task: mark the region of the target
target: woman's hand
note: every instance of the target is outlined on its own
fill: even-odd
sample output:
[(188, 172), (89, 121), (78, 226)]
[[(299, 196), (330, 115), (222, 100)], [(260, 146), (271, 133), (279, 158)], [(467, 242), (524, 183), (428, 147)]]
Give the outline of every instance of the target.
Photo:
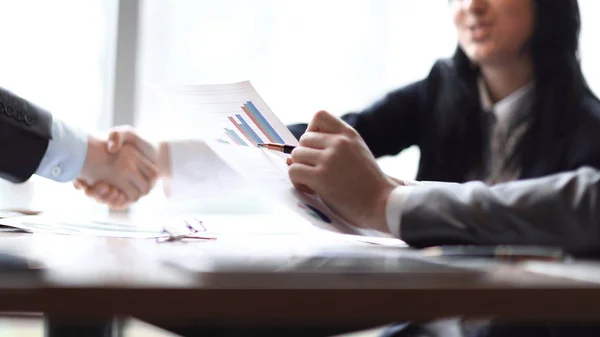
[(340, 215), (349, 221), (361, 227), (374, 229), (388, 233), (385, 211), (387, 199), (391, 192), (398, 184), (382, 172), (370, 151), (358, 133), (346, 123), (325, 111), (319, 111), (309, 125), (307, 131), (300, 139), (300, 145), (292, 151), (289, 175), (292, 182), (298, 189), (307, 192), (314, 191), (331, 207)]

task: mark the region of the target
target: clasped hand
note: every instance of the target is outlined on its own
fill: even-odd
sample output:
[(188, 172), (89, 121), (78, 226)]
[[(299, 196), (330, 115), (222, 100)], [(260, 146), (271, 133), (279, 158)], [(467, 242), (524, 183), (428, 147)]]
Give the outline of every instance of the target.
[[(319, 111), (313, 118), (305, 134), (299, 139), (299, 146), (294, 149), (288, 159), (290, 180), (297, 189), (309, 193), (315, 193), (342, 217), (360, 227), (374, 229), (384, 232), (388, 232), (386, 217), (386, 205), (389, 195), (397, 186), (402, 185), (402, 181), (397, 181), (383, 173), (369, 149), (357, 131), (344, 122), (325, 111)], [(120, 147), (126, 141), (119, 155), (130, 153), (126, 162), (114, 167), (115, 172), (121, 170), (121, 177), (106, 181), (92, 180), (93, 185), (82, 182), (77, 183), (79, 187), (83, 187), (88, 195), (113, 207), (122, 207), (132, 202), (149, 189), (150, 183), (156, 176), (156, 169), (148, 159), (128, 146), (129, 143), (136, 144), (133, 140), (137, 139), (143, 143), (137, 136), (130, 134), (126, 137), (132, 141), (121, 138)], [(126, 202), (122, 193), (116, 187), (128, 192)]]
[[(107, 204), (114, 209), (121, 209), (126, 207), (148, 193), (154, 185), (158, 177), (157, 156), (155, 148), (148, 142), (139, 137), (131, 127), (118, 127), (111, 130), (107, 142), (92, 136), (88, 136), (88, 150), (82, 173), (74, 183), (75, 187), (84, 190), (86, 194), (100, 202)], [(90, 186), (96, 186), (92, 190)]]

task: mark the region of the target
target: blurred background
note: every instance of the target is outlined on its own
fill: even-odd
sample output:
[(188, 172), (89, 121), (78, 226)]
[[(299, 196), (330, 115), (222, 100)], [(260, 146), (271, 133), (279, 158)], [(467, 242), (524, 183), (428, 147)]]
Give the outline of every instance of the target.
[[(169, 118), (156, 96), (155, 85), (170, 83), (200, 84), (250, 80), (274, 112), (286, 123), (308, 121), (316, 110), (326, 109), (338, 115), (363, 108), (390, 90), (424, 77), (436, 59), (450, 56), (457, 45), (447, 0), (120, 0), (0, 0), (2, 47), (0, 54), (0, 84), (52, 111), (55, 116), (89, 131), (106, 131), (110, 126), (126, 123), (138, 127), (142, 135), (154, 140), (167, 139), (175, 135), (197, 136), (192, 125), (187, 131), (170, 127)], [(592, 14), (600, 12), (600, 2), (596, 0), (579, 0), (582, 14), (581, 56), (584, 73), (593, 90), (600, 93), (600, 47), (597, 43), (600, 21), (594, 19)], [(17, 205), (26, 199), (34, 206), (63, 200), (76, 195), (71, 186), (34, 178), (24, 185), (14, 186), (0, 181), (0, 191)], [(412, 148), (393, 158), (384, 158), (379, 161), (386, 172), (405, 179), (414, 178), (419, 155), (418, 149)]]
[[(447, 0), (120, 0), (0, 0), (2, 43), (0, 50), (0, 85), (50, 110), (56, 117), (89, 131), (107, 131), (111, 126), (126, 123), (138, 127), (141, 135), (155, 141), (182, 135), (197, 136), (192, 125), (187, 131), (172, 127), (154, 88), (161, 84), (206, 84), (250, 80), (274, 112), (286, 123), (307, 122), (318, 109), (326, 109), (338, 115), (363, 108), (390, 90), (424, 77), (436, 59), (450, 56), (456, 47), (456, 36), (451, 22)], [(12, 185), (0, 180), (0, 198), (5, 206), (28, 204), (34, 209), (39, 205), (63, 205), (70, 199), (69, 207), (90, 202), (68, 184), (60, 184), (35, 177), (23, 185)], [(592, 89), (600, 94), (600, 47), (597, 42), (600, 21), (594, 18), (600, 11), (600, 0), (579, 0), (582, 14), (581, 57), (584, 73)], [(380, 162), (385, 171), (403, 179), (415, 178), (419, 149), (412, 148), (393, 158), (381, 158)], [(42, 321), (1, 319), (0, 336), (42, 336)], [(139, 335), (150, 336), (150, 332), (142, 327), (137, 330)]]

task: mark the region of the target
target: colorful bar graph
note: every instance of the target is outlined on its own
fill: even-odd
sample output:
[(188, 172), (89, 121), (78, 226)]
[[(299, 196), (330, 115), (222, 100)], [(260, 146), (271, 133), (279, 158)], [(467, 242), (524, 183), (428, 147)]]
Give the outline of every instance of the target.
[(244, 146), (248, 146), (233, 130), (225, 128), (225, 134), (237, 145)]
[(268, 130), (262, 126), (259, 122), (252, 114), (246, 106), (241, 106), (241, 108), (246, 114), (262, 132), (268, 139), (270, 142), (277, 143), (277, 138), (275, 138), (269, 134)]
[(232, 117), (227, 117), (230, 121), (245, 138), (251, 143), (256, 146), (257, 146), (258, 143), (262, 142), (245, 121), (241, 120), (241, 123), (239, 123)]
[(271, 142), (280, 143), (284, 143), (283, 139), (281, 138), (251, 101), (247, 101), (241, 108), (248, 116), (253, 122), (264, 134)]
[(260, 137), (252, 128), (241, 115), (237, 114), (236, 115), (236, 116), (239, 120), (243, 126), (244, 128), (252, 137), (257, 143), (262, 143), (264, 142)]

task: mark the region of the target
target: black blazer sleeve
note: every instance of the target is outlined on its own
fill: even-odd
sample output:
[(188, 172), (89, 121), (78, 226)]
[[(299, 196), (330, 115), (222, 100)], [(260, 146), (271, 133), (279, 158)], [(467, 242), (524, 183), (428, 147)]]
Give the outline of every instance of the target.
[(52, 118), (51, 114), (8, 91), (0, 87), (0, 178), (15, 182), (25, 182), (36, 171), (42, 159), (46, 152), (51, 135)]
[[(429, 102), (434, 101), (430, 94), (438, 82), (440, 64), (436, 63), (427, 78), (391, 92), (362, 112), (343, 115), (341, 118), (357, 130), (376, 158), (387, 155), (395, 155), (406, 148), (419, 143), (419, 139), (425, 136), (429, 116), (431, 115)], [(307, 124), (295, 124), (287, 127), (298, 139), (306, 130)]]

